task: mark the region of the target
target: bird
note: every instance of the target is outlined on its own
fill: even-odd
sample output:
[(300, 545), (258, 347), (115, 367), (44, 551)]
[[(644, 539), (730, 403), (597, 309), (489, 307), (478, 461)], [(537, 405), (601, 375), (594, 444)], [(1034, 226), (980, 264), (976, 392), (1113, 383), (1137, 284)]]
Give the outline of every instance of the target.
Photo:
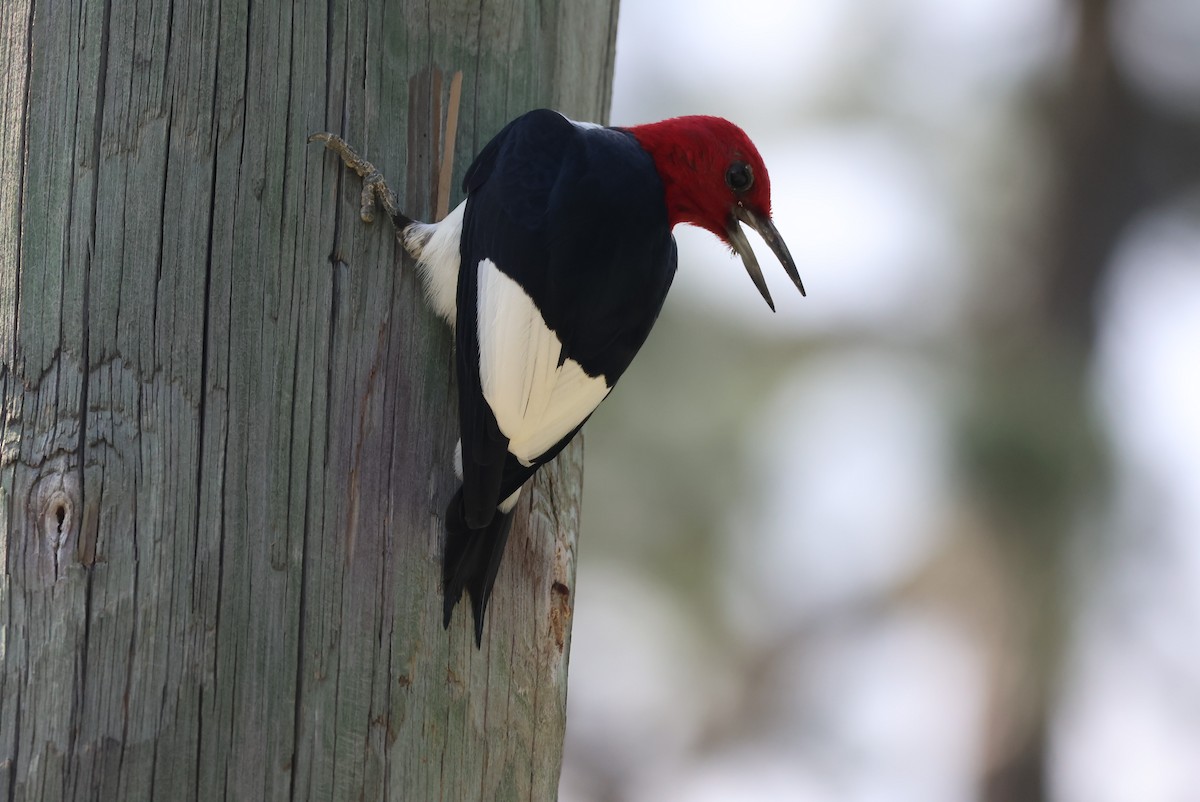
[(657, 320), (677, 269), (674, 227), (686, 223), (709, 231), (740, 256), (748, 275), (772, 311), (776, 308), (742, 224), (758, 232), (802, 295), (806, 293), (794, 261), (771, 216), (770, 176), (756, 147), (740, 127), (718, 116), (692, 115), (621, 128), (574, 121), (552, 109), (536, 109), (513, 119), (483, 147), (467, 170), (462, 184), (465, 200), (437, 223), (424, 223), (404, 215), (380, 171), (334, 133), (314, 133), (308, 142), (322, 142), (363, 179), (361, 218), (370, 223), (377, 202), (390, 217), (402, 245), (415, 261), (429, 304), (454, 330), (460, 440), (455, 451), (455, 469), (461, 483), (446, 508), (443, 565), (443, 627), (448, 628), (464, 591), (470, 597), (476, 646), (481, 647), (486, 613), (522, 486), (571, 441), (630, 365)]

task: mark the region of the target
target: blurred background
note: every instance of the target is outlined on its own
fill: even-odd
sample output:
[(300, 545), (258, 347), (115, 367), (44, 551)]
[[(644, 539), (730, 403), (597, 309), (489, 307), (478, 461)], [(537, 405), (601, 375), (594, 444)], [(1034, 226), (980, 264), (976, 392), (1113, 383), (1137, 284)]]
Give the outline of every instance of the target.
[(562, 800), (566, 802), (797, 800), (804, 802), (1187, 802), (1200, 799), (1200, 4), (1193, 0), (654, 0), (621, 7), (612, 123), (633, 124), (691, 112), (724, 115), (746, 128), (771, 170), (776, 222), (796, 258), (810, 296), (800, 299), (761, 241), (752, 238), (780, 311), (772, 316), (735, 257), (707, 233), (679, 229), (680, 270), (661, 322), (620, 386), (589, 423)]

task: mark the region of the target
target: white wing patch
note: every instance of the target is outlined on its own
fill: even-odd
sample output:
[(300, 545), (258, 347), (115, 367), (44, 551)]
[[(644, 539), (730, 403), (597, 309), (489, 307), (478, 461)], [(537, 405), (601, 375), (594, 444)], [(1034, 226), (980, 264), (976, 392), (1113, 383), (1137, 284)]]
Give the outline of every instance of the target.
[(478, 264), (478, 330), (481, 388), (502, 432), (510, 439), (509, 451), (525, 465), (530, 465), (581, 423), (607, 395), (610, 389), (603, 376), (590, 377), (576, 361), (568, 358), (559, 366), (562, 344), (557, 335), (549, 329), (529, 295), (488, 258)]

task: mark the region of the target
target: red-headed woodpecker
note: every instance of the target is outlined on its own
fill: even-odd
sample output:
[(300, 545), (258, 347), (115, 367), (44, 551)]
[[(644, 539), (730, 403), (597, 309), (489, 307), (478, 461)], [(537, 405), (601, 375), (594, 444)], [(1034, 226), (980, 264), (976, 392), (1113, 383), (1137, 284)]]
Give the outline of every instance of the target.
[(446, 508), (447, 541), (444, 554), (444, 626), (465, 589), (471, 598), (477, 645), (481, 642), (485, 612), (512, 523), (512, 511), (524, 483), (568, 443), (616, 383), (646, 339), (659, 314), (677, 266), (672, 226), (685, 222), (707, 229), (733, 248), (768, 305), (775, 309), (756, 258), (739, 224), (746, 223), (763, 237), (801, 293), (805, 292), (793, 260), (771, 219), (770, 179), (758, 151), (740, 128), (717, 117), (691, 116), (621, 129), (574, 122), (551, 110), (537, 110), (515, 119), (486, 145), (465, 174), (466, 200), (437, 224), (420, 223), (403, 215), (378, 171), (332, 134), (313, 134), (364, 178), (362, 217), (368, 220), (375, 195), (391, 216), (402, 244), (416, 261), (431, 305), (454, 327), (461, 436), (456, 468), (463, 483)]

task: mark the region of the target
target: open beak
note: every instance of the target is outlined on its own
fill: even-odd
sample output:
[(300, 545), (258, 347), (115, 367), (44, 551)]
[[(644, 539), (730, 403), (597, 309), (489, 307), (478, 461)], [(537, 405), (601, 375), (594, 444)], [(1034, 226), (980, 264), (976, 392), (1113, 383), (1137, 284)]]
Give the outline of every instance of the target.
[(744, 222), (759, 234), (775, 254), (802, 295), (807, 295), (792, 257), (774, 224), (769, 217), (761, 217), (742, 205), (737, 205), (727, 228), (727, 236), (734, 249), (741, 257), (749, 275), (773, 312), (775, 308), (756, 257), (739, 223)]

